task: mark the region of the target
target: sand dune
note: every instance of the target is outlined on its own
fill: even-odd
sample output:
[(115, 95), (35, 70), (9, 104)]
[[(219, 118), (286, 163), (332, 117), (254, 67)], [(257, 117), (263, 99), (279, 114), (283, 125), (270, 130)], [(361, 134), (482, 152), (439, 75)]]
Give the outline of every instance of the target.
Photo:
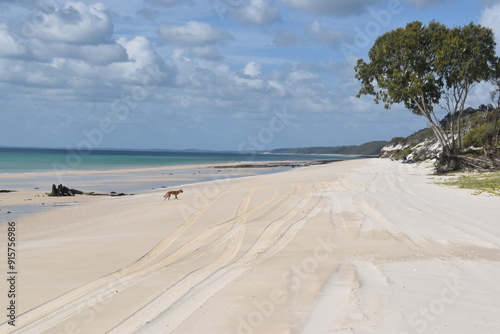
[[(498, 221), (500, 197), (472, 196), (468, 191), (434, 185), (429, 178), (428, 165), (405, 165), (387, 160), (367, 159), (296, 169), (282, 173), (188, 185), (177, 200), (163, 201), (162, 192), (117, 198), (100, 198), (73, 206), (25, 217), (18, 221), (19, 251), (18, 318), (14, 333), (380, 333), (499, 333), (500, 289), (496, 282), (500, 274), (500, 225)], [(14, 328), (3, 322), (0, 333), (9, 333)], [(75, 219), (64, 222), (69, 213)]]

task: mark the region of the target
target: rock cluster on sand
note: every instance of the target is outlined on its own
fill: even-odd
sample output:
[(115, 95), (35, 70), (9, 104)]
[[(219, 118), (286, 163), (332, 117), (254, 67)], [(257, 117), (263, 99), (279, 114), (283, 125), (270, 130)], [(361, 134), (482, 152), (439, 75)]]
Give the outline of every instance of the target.
[(60, 197), (61, 196), (72, 196), (84, 194), (81, 190), (71, 189), (67, 187), (60, 184), (56, 187), (55, 183), (54, 185), (53, 183), (51, 193), (47, 193), (48, 196)]

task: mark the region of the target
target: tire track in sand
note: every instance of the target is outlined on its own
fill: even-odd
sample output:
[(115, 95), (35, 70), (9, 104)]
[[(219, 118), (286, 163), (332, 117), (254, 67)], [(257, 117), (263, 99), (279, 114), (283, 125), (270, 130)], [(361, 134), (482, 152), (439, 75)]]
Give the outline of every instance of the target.
[[(143, 266), (153, 261), (196, 221), (201, 215), (224, 195), (236, 186), (227, 189), (206, 203), (205, 205), (195, 212), (182, 224), (173, 232), (163, 239), (147, 253), (127, 267), (102, 277), (68, 292), (18, 316), (18, 322), (27, 324), (17, 329), (12, 333), (34, 333), (51, 327), (66, 318), (108, 297), (117, 291), (135, 282), (129, 281), (136, 278), (129, 275)], [(2, 331), (6, 325), (0, 326), (0, 331)]]
[[(219, 238), (210, 245), (199, 247), (200, 243), (214, 232), (204, 233), (193, 240), (189, 244), (180, 248), (170, 255), (153, 265), (137, 271), (141, 267), (146, 265), (158, 257), (167, 248), (210, 207), (225, 194), (228, 190), (208, 203), (191, 216), (173, 233), (167, 236), (145, 255), (129, 266), (112, 274), (108, 275), (86, 285), (78, 288), (50, 301), (31, 311), (30, 316), (36, 320), (16, 331), (16, 333), (32, 332), (32, 329), (36, 332), (49, 328), (69, 317), (130, 286), (148, 277), (152, 273), (181, 259), (190, 252), (199, 252), (198, 256), (202, 255), (203, 251), (214, 247), (238, 232), (236, 229), (226, 232), (225, 238)], [(219, 228), (237, 221), (243, 215), (247, 216), (267, 205), (276, 197), (276, 193), (273, 189), (271, 196), (251, 209), (247, 210), (248, 204), (252, 194), (253, 190), (241, 201), (240, 208), (236, 217), (226, 222), (218, 224)], [(23, 317), (23, 321), (26, 321), (26, 313)], [(280, 203), (286, 202), (286, 197)]]
[[(249, 214), (248, 205), (255, 189), (251, 189), (240, 204), (233, 225), (230, 230), (234, 232), (230, 234), (228, 242), (222, 254), (213, 262), (208, 265), (191, 272), (175, 283), (159, 296), (155, 298), (142, 308), (139, 312), (150, 314), (157, 314), (163, 310), (161, 304), (158, 300), (167, 298), (173, 301), (171, 306), (185, 295), (195, 286), (216, 270), (228, 264), (237, 254), (241, 248), (245, 231), (245, 222)], [(134, 332), (144, 325), (143, 320), (136, 312), (110, 331), (109, 333), (117, 333), (121, 334), (125, 333)], [(194, 245), (199, 245), (199, 241), (195, 241)], [(205, 253), (206, 249), (202, 249), (200, 253)], [(263, 205), (258, 205), (255, 207), (260, 207)], [(214, 244), (219, 238), (213, 242)], [(266, 204), (270, 201), (265, 201)]]
[[(281, 217), (275, 220), (267, 226), (254, 243), (244, 255), (234, 262), (227, 261), (225, 265), (210, 268), (201, 275), (199, 269), (176, 283), (181, 286), (176, 289), (183, 289), (185, 295), (174, 294), (169, 288), (135, 314), (108, 333), (127, 333), (142, 332), (146, 333), (157, 332), (169, 332), (173, 330), (190, 316), (200, 306), (209, 298), (225, 287), (229, 283), (241, 275), (247, 270), (277, 253), (291, 241), (309, 219), (321, 211), (325, 202), (324, 197), (320, 197), (305, 215), (302, 210), (311, 199), (311, 191), (307, 190), (308, 194), (302, 197), (296, 206), (289, 210)], [(190, 303), (184, 303), (187, 299)]]

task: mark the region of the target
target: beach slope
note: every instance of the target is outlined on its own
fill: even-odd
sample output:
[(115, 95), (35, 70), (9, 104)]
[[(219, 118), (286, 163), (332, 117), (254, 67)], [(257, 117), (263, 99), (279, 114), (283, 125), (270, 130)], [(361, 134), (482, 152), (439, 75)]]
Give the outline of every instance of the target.
[[(470, 192), (437, 185), (431, 181), (429, 165), (404, 164), (382, 159), (361, 159), (295, 169), (280, 173), (187, 185), (177, 200), (163, 200), (163, 191), (121, 198), (102, 198), (21, 218), (16, 223), (18, 234), (18, 270), (16, 327), (1, 323), (0, 333), (127, 333), (499, 333), (500, 288), (496, 280), (500, 275), (500, 225), (498, 221), (499, 196), (473, 196)], [(0, 260), (1, 269), (7, 267), (4, 254)], [(8, 304), (2, 291), (2, 305)]]

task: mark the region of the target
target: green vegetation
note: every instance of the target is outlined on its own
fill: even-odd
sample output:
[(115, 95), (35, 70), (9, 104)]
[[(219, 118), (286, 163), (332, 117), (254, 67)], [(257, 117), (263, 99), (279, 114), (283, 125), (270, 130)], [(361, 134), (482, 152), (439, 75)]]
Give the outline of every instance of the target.
[[(383, 102), (387, 109), (393, 105), (401, 103), (414, 114), (425, 116), (442, 147), (448, 152), (454, 151), (457, 145), (461, 148), (460, 119), (464, 111), (464, 106), (468, 95), (473, 86), (477, 83), (494, 78), (496, 68), (495, 43), (492, 30), (472, 23), (463, 27), (448, 28), (438, 22), (432, 21), (426, 26), (417, 20), (407, 24), (405, 28), (399, 28), (384, 34), (377, 39), (369, 52), (370, 63), (359, 59), (355, 68), (357, 79), (363, 84), (357, 96), (372, 95), (376, 103)], [(448, 133), (438, 122), (433, 109), (443, 100), (445, 101), (445, 107), (452, 116), (452, 122), (457, 121)]]
[(325, 154), (364, 155), (378, 155), (380, 151), (388, 142), (386, 141), (373, 141), (360, 145), (343, 146), (329, 147), (317, 147), (295, 148), (290, 148), (276, 149), (271, 151), (271, 153), (278, 153), (301, 154)]
[[(476, 109), (468, 107), (460, 119), (462, 130), (465, 135), (463, 139), (463, 143), (464, 147), (463, 154), (468, 157), (479, 157), (484, 154), (484, 148), (490, 148), (499, 147), (500, 141), (500, 109), (494, 109), (491, 105), (487, 107), (482, 105)], [(396, 137), (391, 140), (388, 145), (395, 146), (400, 145), (402, 149), (392, 151), (384, 157), (396, 159), (400, 159), (404, 156), (412, 155), (413, 161), (419, 161), (431, 158), (436, 158), (436, 155), (432, 156), (432, 152), (427, 151), (422, 146), (426, 142), (430, 145), (435, 142), (435, 138), (431, 128), (427, 128), (418, 131), (407, 137)], [(449, 115), (440, 121), (441, 126), (447, 131), (453, 126)]]
[[(490, 81), (497, 85), (496, 91), (492, 93), (492, 100), (500, 107), (500, 60), (495, 54), (495, 41), (492, 29), (471, 23), (462, 27), (449, 28), (435, 21), (425, 25), (418, 21), (407, 23), (406, 28), (399, 28), (386, 33), (377, 38), (368, 54), (369, 60), (359, 59), (355, 67), (356, 77), (362, 85), (357, 96), (367, 95), (374, 96), (374, 103), (383, 103), (388, 110), (393, 104), (402, 104), (411, 112), (426, 118), (434, 135), (441, 148), (439, 159), (438, 171), (443, 172), (455, 170), (465, 167), (479, 169), (498, 168), (500, 164), (500, 152), (498, 148), (498, 111), (492, 127), (485, 125), (467, 138), (462, 140), (472, 127), (465, 108), (467, 98), (473, 87), (480, 82)], [(484, 155), (480, 157), (468, 157), (466, 144), (471, 142), (483, 143)], [(444, 122), (437, 119), (435, 111), (438, 107), (449, 112)], [(407, 154), (409, 143), (400, 154)]]
[(480, 147), (491, 146), (498, 137), (498, 130), (500, 127), (500, 120), (495, 123), (488, 123), (480, 125), (470, 130), (467, 134), (464, 139), (464, 145), (469, 146)]
[(451, 178), (447, 180), (438, 182), (440, 184), (458, 187), (459, 188), (475, 190), (475, 194), (479, 194), (484, 192), (500, 196), (500, 172), (484, 172), (482, 173), (476, 173), (469, 175), (462, 175), (457, 177)]

